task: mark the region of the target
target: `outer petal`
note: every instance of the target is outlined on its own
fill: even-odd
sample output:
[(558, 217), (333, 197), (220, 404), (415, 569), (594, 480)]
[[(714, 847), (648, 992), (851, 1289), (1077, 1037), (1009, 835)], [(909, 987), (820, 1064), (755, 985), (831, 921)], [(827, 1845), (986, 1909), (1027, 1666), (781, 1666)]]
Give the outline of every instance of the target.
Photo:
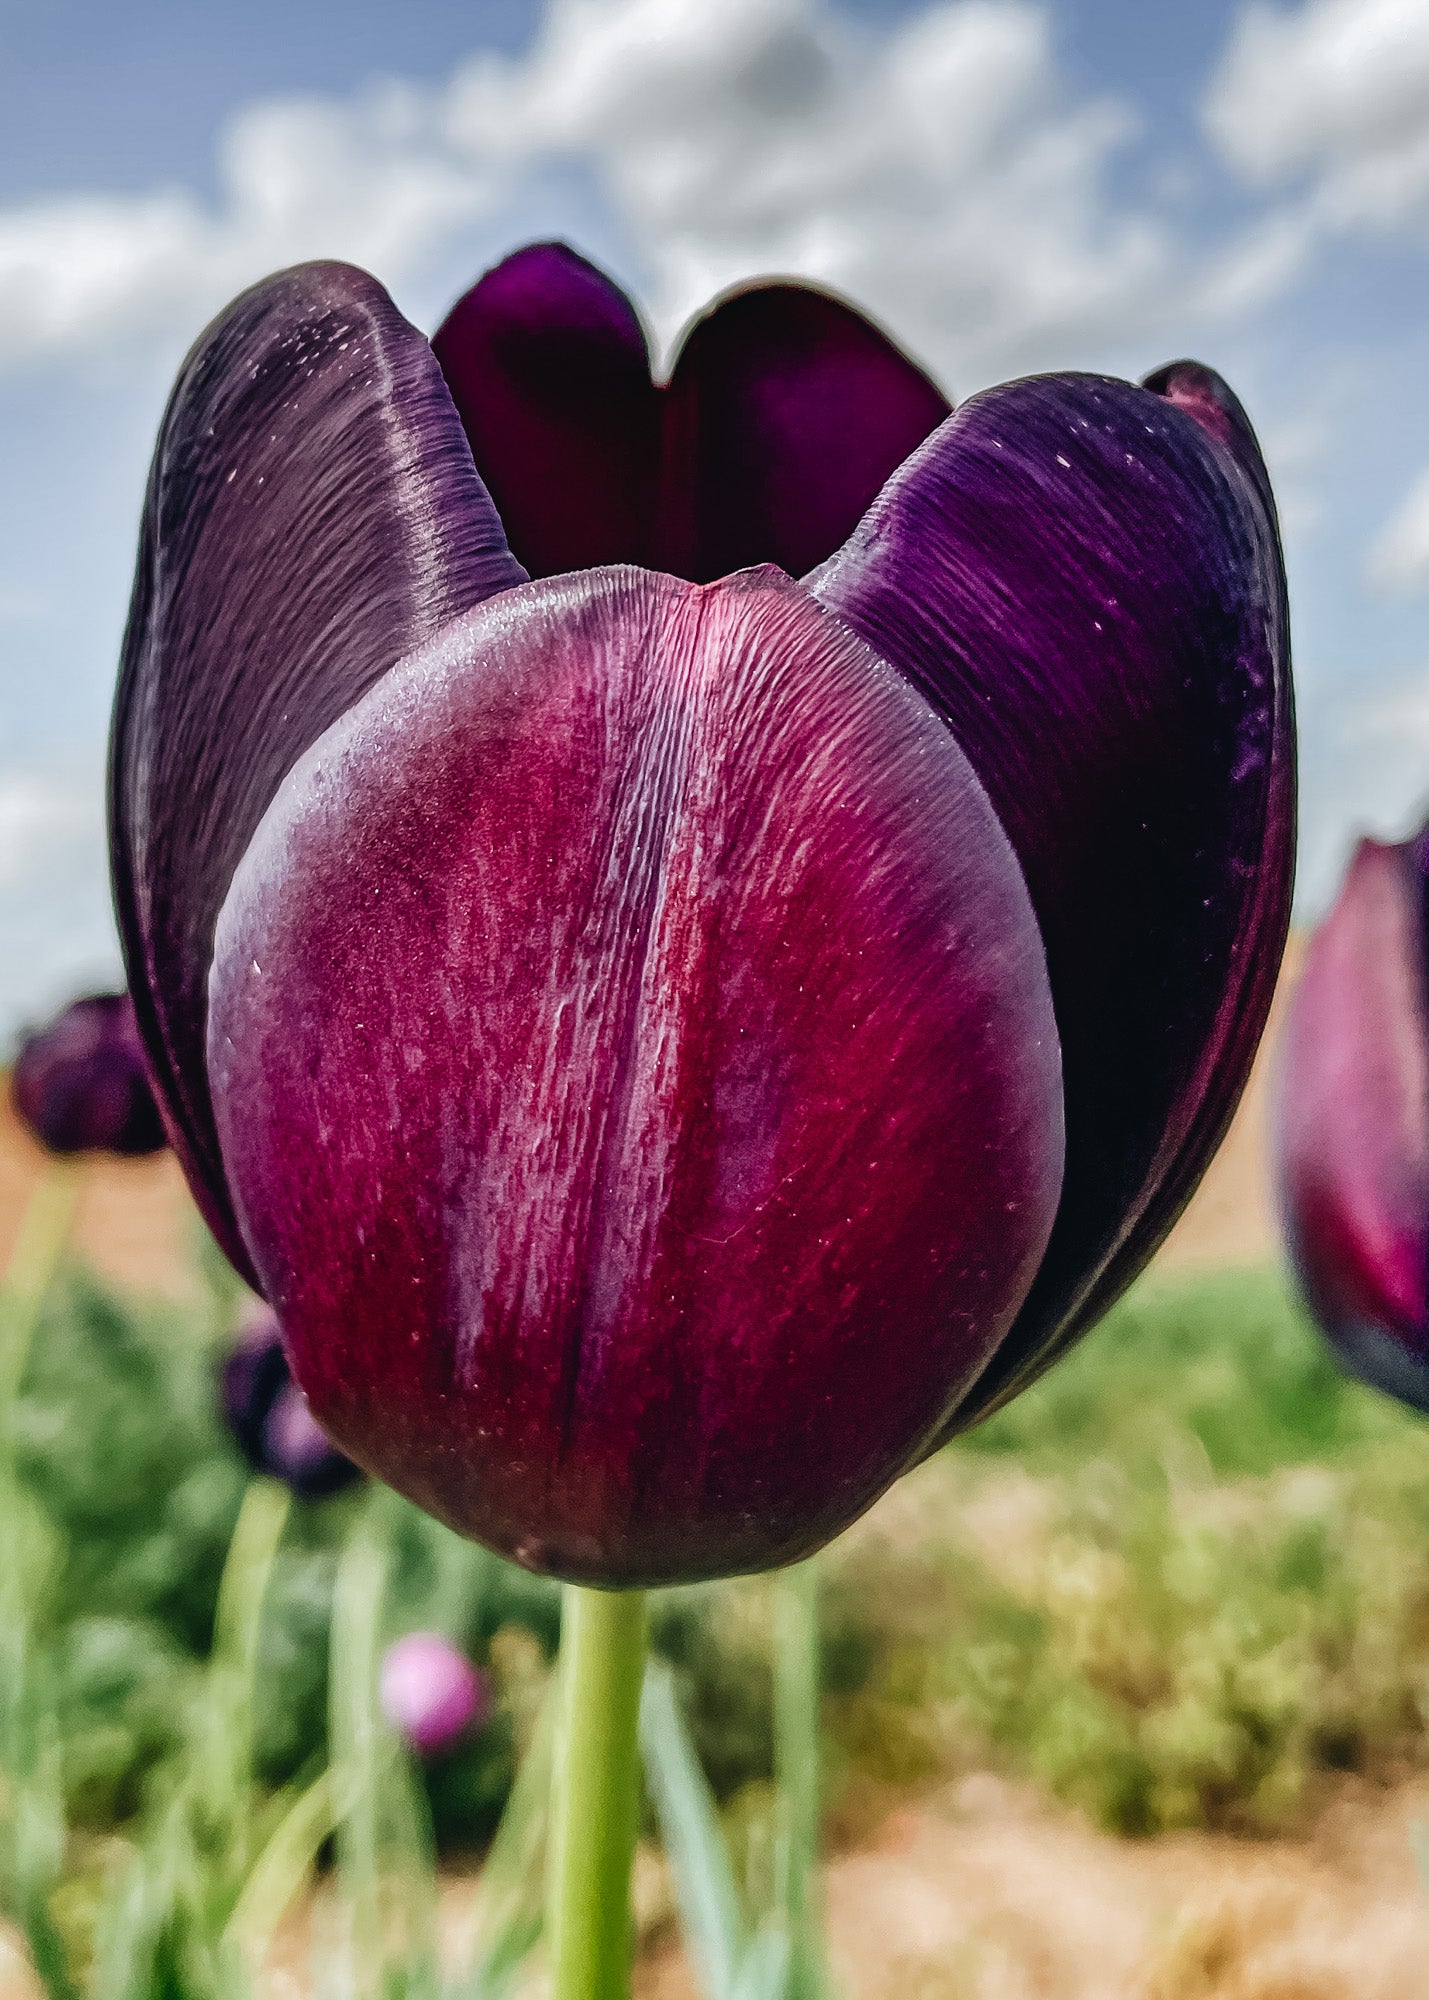
[(889, 475), (947, 414), (949, 405), (937, 388), (885, 335), (847, 303), (808, 286), (780, 283), (755, 285), (729, 296), (694, 323), (664, 389), (652, 384), (645, 337), (634, 308), (615, 284), (562, 243), (527, 246), (487, 273), (456, 305), (432, 342), (470, 438), (474, 458), (502, 514), (513, 548), (534, 575), (549, 575), (615, 561), (638, 562), (703, 582), (764, 560), (797, 574), (829, 555), (852, 530)]
[(194, 345), (174, 388), (151, 469), (111, 744), (111, 834), (116, 903), (132, 991), (174, 1143), (207, 1216), (232, 1256), (244, 1262), (223, 1184), (204, 1071), (204, 989), (215, 919), (234, 868), (283, 775), (310, 743), (399, 657), (454, 615), (525, 576), (510, 555), (429, 348), (372, 278), (343, 264), (309, 264), (270, 278), (237, 299)]
[(1293, 737), (1282, 563), (1263, 470), (1239, 405), (1209, 372), (1178, 364), (1183, 407), (1127, 384), (1090, 376), (1043, 377), (1003, 386), (969, 401), (892, 479), (848, 545), (812, 580), (816, 592), (924, 692), (950, 724), (984, 783), (1022, 863), (1044, 937), (1062, 1044), (1067, 1106), (1067, 1169), (1062, 1204), (1047, 1258), (1015, 1331), (957, 1418), (961, 1428), (1011, 1393), (1102, 1311), (1143, 1264), (1183, 1205), (1224, 1132), (1263, 1027), (1288, 920), (1293, 850)]
[(1429, 1413), (1429, 967), (1426, 963), (1424, 882), (1412, 848), (1361, 842), (1335, 907), (1310, 944), (1279, 1052), (1276, 1092), (1276, 1146), (1285, 1230), (1307, 1301), (1349, 1367), (1370, 1383)]
[(313, 748), (284, 784), (237, 873), (220, 921), (211, 990), (209, 1057), (225, 1163), (253, 1256), (316, 1414), (347, 1451), (441, 1517), (534, 1567), (596, 1582), (634, 1584), (761, 1567), (801, 1556), (844, 1527), (917, 1452), (1005, 1333), (1041, 1256), (1061, 1180), (1060, 1073), (1040, 940), (1013, 853), (951, 736), (888, 668), (787, 578), (763, 571), (701, 589), (641, 571), (602, 571), (530, 587), (471, 614), (387, 677)]

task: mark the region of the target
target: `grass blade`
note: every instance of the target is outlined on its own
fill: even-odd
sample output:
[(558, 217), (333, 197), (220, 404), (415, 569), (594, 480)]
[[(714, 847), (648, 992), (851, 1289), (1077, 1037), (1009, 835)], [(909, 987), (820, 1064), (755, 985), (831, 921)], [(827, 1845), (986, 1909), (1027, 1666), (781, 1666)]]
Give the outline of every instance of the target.
[(226, 1925), (222, 1942), (222, 1956), (255, 1971), (262, 1966), (278, 1927), (310, 1875), (323, 1844), (333, 1833), (343, 1810), (335, 1774), (330, 1768), (299, 1794), (278, 1823), (254, 1865)]
[(483, 1869), (467, 1972), (452, 1988), (450, 2000), (501, 2000), (542, 1933), (544, 1922), (545, 1860), (559, 1692), (558, 1682), (552, 1678)]
[(686, 1937), (706, 2000), (732, 2000), (749, 1945), (715, 1803), (684, 1720), (671, 1671), (663, 1663), (652, 1661), (647, 1668), (641, 1706), (640, 1730), (646, 1782), (658, 1820)]

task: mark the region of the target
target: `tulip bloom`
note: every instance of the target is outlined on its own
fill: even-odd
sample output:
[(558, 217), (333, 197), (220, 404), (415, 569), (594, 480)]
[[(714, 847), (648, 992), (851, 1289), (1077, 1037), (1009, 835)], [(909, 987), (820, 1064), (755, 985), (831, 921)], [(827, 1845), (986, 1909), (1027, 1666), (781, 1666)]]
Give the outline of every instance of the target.
[(299, 1386), (292, 1380), (277, 1319), (270, 1309), (260, 1308), (251, 1315), (222, 1364), (219, 1375), (220, 1406), (231, 1435), (254, 1471), (280, 1480), (301, 1497), (315, 1500), (338, 1492), (361, 1477), (360, 1469), (337, 1450), (313, 1415)]
[(296, 1378), (343, 1450), (442, 1518), (532, 1568), (628, 1587), (782, 1564), (820, 1547), (924, 1452), (1016, 1391), (1116, 1296), (1174, 1220), (1225, 1128), (1263, 1025), (1287, 918), (1294, 809), (1283, 580), (1272, 504), (1250, 427), (1219, 378), (1183, 363), (1139, 386), (1085, 374), (1031, 378), (948, 407), (923, 374), (849, 306), (799, 285), (760, 285), (720, 303), (690, 331), (663, 386), (629, 301), (571, 251), (541, 244), (482, 278), (428, 345), (369, 276), (332, 263), (283, 272), (240, 297), (201, 338), (180, 373), (154, 457), (115, 720), (111, 804), (117, 906), (142, 1024), (180, 1158), (220, 1242), (277, 1309)]
[(149, 1082), (142, 1044), (128, 994), (98, 994), (77, 1000), (22, 1042), (11, 1073), (11, 1097), (16, 1115), (42, 1145), (59, 1156), (103, 1150), (130, 1158), (163, 1150), (167, 1139)]
[(1426, 957), (1426, 872), (1429, 868), (1429, 832), (1401, 845), (1361, 841), (1335, 904), (1309, 945), (1277, 1058), (1276, 1149), (1285, 1235), (1307, 1304), (1351, 1373), (1421, 1411), (1429, 1412), (1429, 961)]
[(383, 1653), (379, 1674), (379, 1700), (385, 1718), (419, 1757), (430, 1759), (444, 1755), (484, 1725), (490, 1713), (491, 1697), (484, 1675), (441, 1633), (418, 1631), (395, 1642)]

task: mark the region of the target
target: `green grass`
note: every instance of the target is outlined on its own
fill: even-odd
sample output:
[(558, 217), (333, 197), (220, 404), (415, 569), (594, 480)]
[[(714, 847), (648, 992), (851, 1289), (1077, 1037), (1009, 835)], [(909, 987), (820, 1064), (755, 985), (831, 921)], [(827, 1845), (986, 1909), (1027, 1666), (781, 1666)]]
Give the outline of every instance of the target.
[(875, 1649), (859, 1690), (834, 1711), (848, 1758), (908, 1776), (986, 1764), (1035, 1781), (1112, 1829), (1135, 1834), (1196, 1825), (1269, 1832), (1294, 1826), (1315, 1804), (1329, 1775), (1349, 1769), (1380, 1777), (1429, 1761), (1429, 1434), (1421, 1420), (1340, 1375), (1275, 1273), (1260, 1271), (1141, 1285), (1080, 1348), (1029, 1393), (912, 1477), (883, 1521), (877, 1514), (834, 1556), (847, 1623)]
[[(408, 1857), (412, 1897), (380, 1927), (408, 1939), (386, 1992), (430, 1992), (430, 1846), (470, 1853), (490, 1839), (544, 1700), (559, 1622), (556, 1589), (462, 1543), (393, 1496), (358, 1492), (286, 1510), (279, 1535), (216, 1417), (213, 1366), (230, 1299), (217, 1269), (205, 1313), (122, 1299), (70, 1268), (48, 1297), (14, 1408), (8, 1469), (0, 1464), (0, 1529), (13, 1553), (0, 1595), (0, 1800), (4, 1892), (56, 1994), (237, 1994), (216, 1939), (267, 1920), (320, 1853), (351, 1883), (388, 1882), (393, 1852)], [(824, 1729), (832, 1792), (856, 1803), (992, 1766), (1133, 1835), (1195, 1825), (1270, 1832), (1297, 1825), (1338, 1772), (1386, 1776), (1429, 1763), (1429, 1439), (1420, 1420), (1342, 1378), (1272, 1272), (1143, 1283), (1074, 1354), (1014, 1405), (914, 1473), (825, 1560)], [(653, 1625), (727, 1826), (750, 1921), (767, 1901), (771, 1854), (771, 1585), (757, 1580), (660, 1595)], [(371, 1662), (385, 1639), (422, 1624), (447, 1629), (493, 1676), (496, 1719), (458, 1755), (425, 1774), (410, 1770), (369, 1726)], [(533, 1921), (517, 1869), (499, 1951)], [(531, 1834), (518, 1826), (506, 1846), (529, 1855)]]

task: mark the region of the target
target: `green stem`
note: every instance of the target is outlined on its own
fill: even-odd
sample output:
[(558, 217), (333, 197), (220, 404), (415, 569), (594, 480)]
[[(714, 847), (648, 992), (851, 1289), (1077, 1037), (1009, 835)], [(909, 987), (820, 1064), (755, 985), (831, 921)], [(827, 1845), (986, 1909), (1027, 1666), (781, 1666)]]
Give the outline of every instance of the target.
[(549, 1909), (552, 2000), (626, 2000), (630, 1979), (630, 1877), (637, 1827), (639, 1772), (637, 1726), (645, 1656), (646, 1610), (643, 1592), (610, 1593), (567, 1586), (563, 1594), (561, 1708), (554, 1790)]
[(781, 1823), (779, 1897), (789, 1940), (788, 2000), (815, 2000), (824, 1988), (819, 1860), (821, 1809), (819, 1722), (820, 1702), (819, 1576), (816, 1559), (780, 1571), (777, 1581), (774, 1692), (775, 1763)]

